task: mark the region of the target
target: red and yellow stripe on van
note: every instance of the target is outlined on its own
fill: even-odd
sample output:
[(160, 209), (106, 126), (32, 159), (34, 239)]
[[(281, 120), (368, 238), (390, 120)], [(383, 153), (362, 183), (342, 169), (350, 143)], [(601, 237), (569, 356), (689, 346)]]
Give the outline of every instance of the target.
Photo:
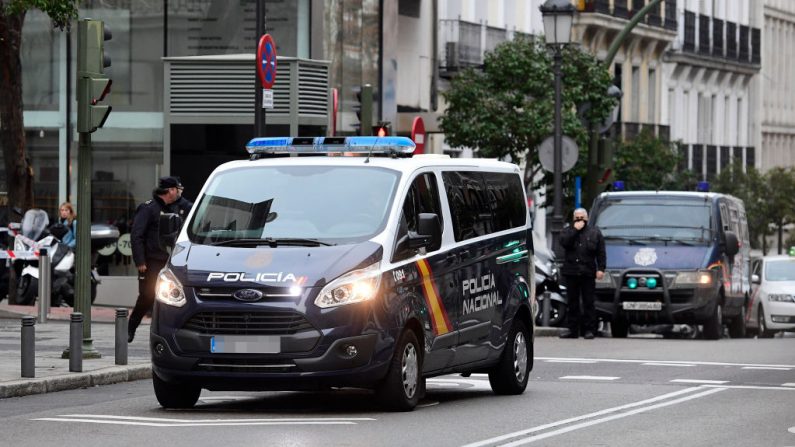
[(417, 262), (417, 267), (420, 274), (423, 293), (428, 310), (434, 334), (441, 335), (451, 332), (452, 327), (435, 283), (433, 281), (433, 275), (427, 260), (421, 260)]

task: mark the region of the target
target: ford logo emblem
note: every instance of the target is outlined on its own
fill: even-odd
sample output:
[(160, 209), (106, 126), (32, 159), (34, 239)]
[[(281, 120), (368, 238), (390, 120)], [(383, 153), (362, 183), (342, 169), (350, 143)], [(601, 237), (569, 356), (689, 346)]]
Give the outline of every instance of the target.
[(233, 293), (233, 297), (238, 300), (248, 302), (253, 302), (258, 300), (262, 298), (263, 294), (261, 291), (253, 289), (241, 289)]

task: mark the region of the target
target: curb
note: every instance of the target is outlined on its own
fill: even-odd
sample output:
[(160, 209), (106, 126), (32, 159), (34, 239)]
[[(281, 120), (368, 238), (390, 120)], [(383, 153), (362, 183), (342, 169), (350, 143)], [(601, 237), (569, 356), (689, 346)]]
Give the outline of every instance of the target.
[(133, 365), (131, 366), (114, 366), (81, 373), (71, 373), (67, 375), (58, 375), (40, 378), (22, 379), (7, 382), (0, 384), (0, 399), (5, 398), (16, 397), (90, 387), (151, 378), (151, 363)]
[(534, 329), (534, 336), (539, 337), (556, 337), (560, 335), (564, 330), (564, 328), (556, 327), (550, 327), (536, 326)]

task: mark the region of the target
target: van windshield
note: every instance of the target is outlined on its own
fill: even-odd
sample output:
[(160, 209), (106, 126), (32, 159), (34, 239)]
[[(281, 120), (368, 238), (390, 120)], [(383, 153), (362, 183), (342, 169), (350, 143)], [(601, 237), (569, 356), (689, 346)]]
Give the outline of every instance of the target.
[(611, 200), (602, 203), (602, 207), (598, 211), (595, 224), (601, 231), (607, 242), (621, 243), (626, 242), (638, 244), (656, 243), (688, 245), (706, 245), (711, 237), (711, 208), (709, 203), (702, 200), (639, 198)]
[(376, 167), (322, 166), (263, 166), (226, 171), (215, 177), (201, 198), (188, 229), (188, 235), (192, 243), (218, 245), (267, 244), (274, 246), (281, 244), (292, 245), (324, 245), (365, 241), (381, 231), (386, 224), (388, 212), (399, 180), (400, 172)]

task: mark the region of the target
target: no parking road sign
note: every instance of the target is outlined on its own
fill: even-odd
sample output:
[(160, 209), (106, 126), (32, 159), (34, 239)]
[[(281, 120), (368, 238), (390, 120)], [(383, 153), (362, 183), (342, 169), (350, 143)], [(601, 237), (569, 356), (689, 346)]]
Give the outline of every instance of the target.
[(264, 34), (259, 41), (257, 51), (257, 73), (264, 89), (271, 89), (275, 80), (277, 63), (276, 45), (270, 34)]

